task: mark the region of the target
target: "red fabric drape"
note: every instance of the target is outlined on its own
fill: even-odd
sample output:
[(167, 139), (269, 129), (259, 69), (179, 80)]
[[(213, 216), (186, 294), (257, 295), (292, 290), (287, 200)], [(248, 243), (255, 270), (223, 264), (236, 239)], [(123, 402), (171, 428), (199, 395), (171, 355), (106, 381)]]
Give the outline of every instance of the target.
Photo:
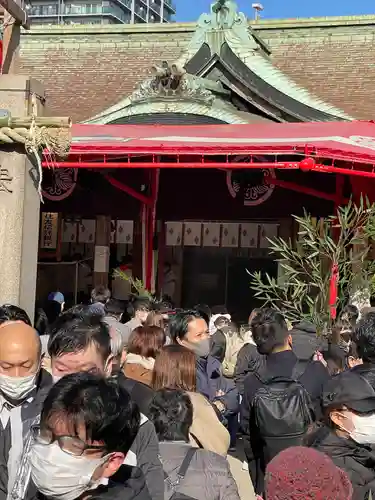
[(333, 264), (332, 266), (330, 282), (329, 300), (330, 314), (330, 315), (332, 319), (336, 319), (337, 311), (336, 307), (338, 294), (338, 285), (339, 273), (339, 269), (337, 264)]

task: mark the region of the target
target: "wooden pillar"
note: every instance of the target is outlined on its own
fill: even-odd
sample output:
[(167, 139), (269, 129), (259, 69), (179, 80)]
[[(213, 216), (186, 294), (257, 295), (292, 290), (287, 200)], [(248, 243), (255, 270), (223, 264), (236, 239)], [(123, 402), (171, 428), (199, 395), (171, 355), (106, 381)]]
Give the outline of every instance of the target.
[(107, 216), (97, 216), (96, 221), (96, 234), (95, 249), (94, 266), (93, 285), (94, 287), (102, 285), (104, 286), (108, 286), (109, 279), (109, 268), (110, 246), (111, 224), (111, 217)]

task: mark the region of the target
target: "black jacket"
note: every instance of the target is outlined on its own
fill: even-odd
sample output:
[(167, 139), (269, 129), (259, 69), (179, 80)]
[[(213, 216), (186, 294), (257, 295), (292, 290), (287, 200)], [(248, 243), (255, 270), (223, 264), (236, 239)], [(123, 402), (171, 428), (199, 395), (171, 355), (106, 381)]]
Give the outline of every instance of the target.
[(336, 465), (347, 473), (352, 483), (354, 491), (353, 496), (353, 500), (367, 500), (369, 496), (369, 492), (372, 491), (373, 499), (375, 494), (375, 450), (370, 447), (359, 445), (352, 440), (343, 438), (336, 435), (333, 431), (326, 427), (320, 427), (308, 437), (306, 444), (329, 456)]
[[(263, 443), (258, 435), (252, 412), (252, 405), (255, 394), (262, 385), (259, 379), (254, 374), (250, 374), (245, 378), (244, 387), (244, 393), (241, 408), (241, 425), (244, 435), (244, 442), (245, 452), (249, 466), (249, 471), (255, 490), (257, 494), (262, 494), (264, 487), (264, 474), (266, 465), (264, 455)], [(324, 383), (328, 380), (329, 376), (328, 372), (322, 363), (313, 361), (306, 365), (306, 369), (299, 378), (299, 380), (309, 394), (316, 408), (320, 407), (320, 398)], [(263, 378), (282, 377), (291, 378), (293, 370), (298, 360), (293, 351), (283, 351), (283, 352), (271, 354), (267, 356), (262, 370)]]
[[(148, 420), (149, 412), (154, 392), (150, 387), (140, 382), (127, 378), (121, 371), (117, 376), (118, 381), (129, 393), (134, 402), (137, 404), (144, 417), (141, 418), (141, 425), (126, 459), (130, 461), (129, 465), (135, 465), (141, 469), (146, 479), (146, 483), (153, 500), (162, 500), (164, 495), (164, 479), (162, 467), (159, 458), (159, 451), (158, 440), (154, 426), (152, 422)], [(134, 456), (132, 459), (130, 451)]]
[(357, 365), (350, 370), (352, 371), (359, 374), (367, 380), (374, 389), (375, 391), (375, 364), (365, 362), (361, 365)]
[(241, 396), (243, 396), (244, 392), (244, 383), (245, 379), (248, 374), (256, 372), (263, 365), (265, 361), (265, 357), (258, 353), (257, 346), (252, 343), (246, 343), (240, 350), (238, 354), (237, 359), (234, 375), (235, 384)]
[(154, 394), (154, 391), (148, 386), (140, 382), (127, 378), (121, 371), (117, 376), (118, 381), (129, 393), (134, 402), (137, 404), (141, 412), (149, 418), (149, 411)]
[(223, 331), (219, 329), (211, 336), (211, 348), (210, 355), (220, 361), (222, 364), (225, 358), (226, 348), (226, 337)]
[(89, 500), (152, 500), (146, 485), (144, 476), (140, 469), (135, 467), (125, 466), (123, 465), (115, 475), (110, 480), (108, 486), (102, 486), (95, 490), (92, 495), (88, 496)]

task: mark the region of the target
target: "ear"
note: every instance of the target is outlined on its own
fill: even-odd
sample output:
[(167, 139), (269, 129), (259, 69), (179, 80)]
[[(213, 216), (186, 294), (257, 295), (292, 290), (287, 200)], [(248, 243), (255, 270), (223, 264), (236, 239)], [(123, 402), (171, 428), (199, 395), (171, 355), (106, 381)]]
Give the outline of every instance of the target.
[(288, 336), (287, 340), (289, 345), (290, 345), (291, 348), (293, 344), (293, 340), (292, 335), (288, 335)]
[(107, 359), (105, 366), (105, 375), (106, 377), (110, 377), (112, 374), (113, 366), (114, 356), (111, 354)]
[(349, 368), (352, 368), (358, 365), (364, 364), (362, 359), (353, 357), (354, 356), (349, 356), (348, 359), (348, 364)]
[(350, 432), (353, 431), (354, 427), (352, 422), (350, 418), (347, 414), (342, 411), (338, 410), (335, 410), (330, 412), (329, 417), (334, 424), (341, 430), (346, 432)]
[(126, 359), (127, 352), (125, 347), (122, 351), (120, 363), (121, 363), (121, 366), (125, 363)]
[(119, 452), (115, 452), (110, 455), (108, 459), (105, 463), (101, 473), (101, 477), (104, 478), (108, 478), (114, 475), (123, 464), (123, 463), (125, 459), (125, 455), (124, 454)]

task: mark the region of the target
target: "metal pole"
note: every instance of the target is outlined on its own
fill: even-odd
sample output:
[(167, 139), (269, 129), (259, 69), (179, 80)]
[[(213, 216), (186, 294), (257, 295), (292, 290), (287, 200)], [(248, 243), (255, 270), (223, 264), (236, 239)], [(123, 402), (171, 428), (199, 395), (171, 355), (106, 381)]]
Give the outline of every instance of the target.
[(228, 269), (229, 265), (228, 260), (229, 262), (228, 254), (226, 254), (225, 267), (225, 292), (224, 303), (227, 308), (228, 292)]
[(75, 276), (75, 288), (74, 293), (75, 301), (75, 305), (77, 305), (78, 297), (78, 287), (79, 271), (79, 267), (77, 267), (81, 264), (77, 261), (76, 263)]

